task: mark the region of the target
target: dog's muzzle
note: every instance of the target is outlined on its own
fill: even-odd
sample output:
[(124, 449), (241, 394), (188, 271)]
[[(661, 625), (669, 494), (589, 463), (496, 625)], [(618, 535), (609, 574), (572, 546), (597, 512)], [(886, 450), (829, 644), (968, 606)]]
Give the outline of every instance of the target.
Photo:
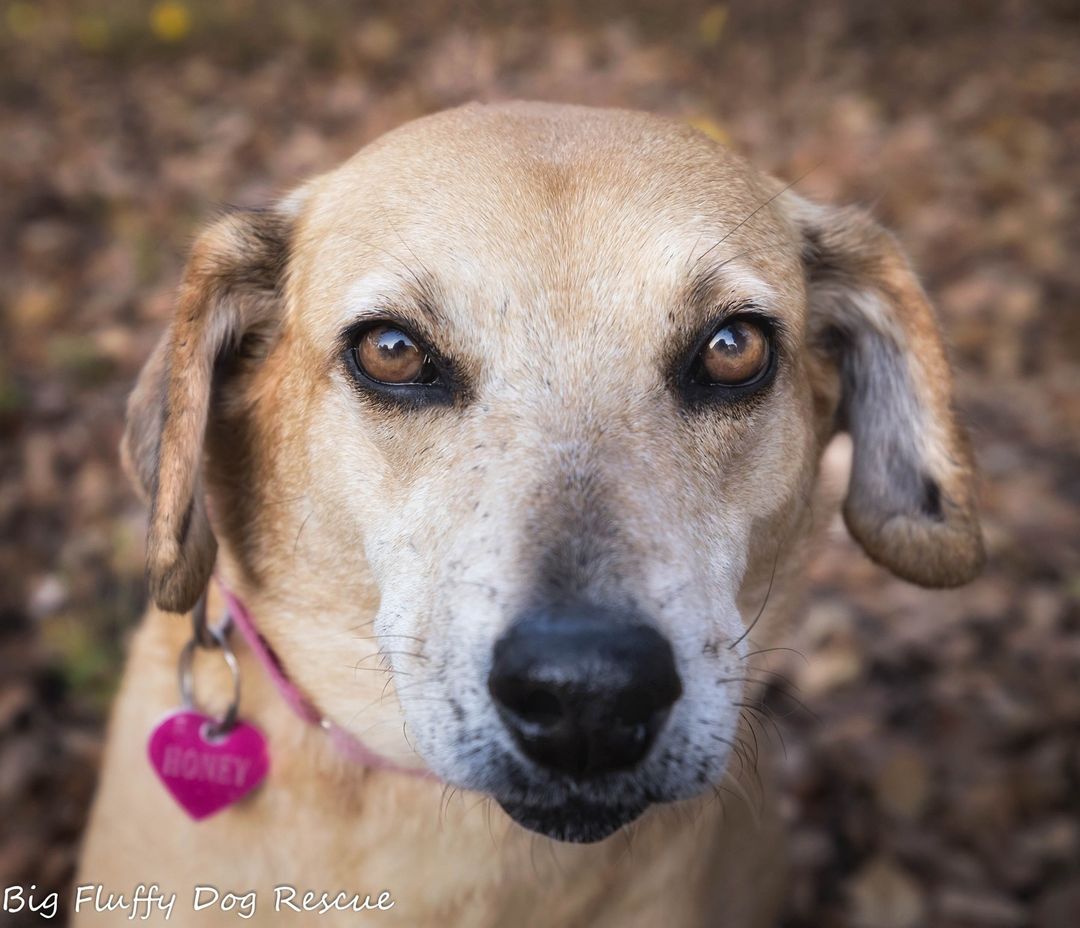
[(488, 687), (500, 717), (522, 755), (553, 785), (567, 788), (567, 801), (559, 805), (539, 807), (524, 803), (499, 801), (510, 815), (525, 827), (568, 840), (596, 840), (638, 816), (648, 803), (583, 799), (597, 790), (576, 787), (600, 784), (605, 777), (634, 769), (644, 761), (683, 689), (670, 643), (652, 627), (609, 610), (585, 606), (550, 608), (533, 613), (516, 622), (496, 643)]

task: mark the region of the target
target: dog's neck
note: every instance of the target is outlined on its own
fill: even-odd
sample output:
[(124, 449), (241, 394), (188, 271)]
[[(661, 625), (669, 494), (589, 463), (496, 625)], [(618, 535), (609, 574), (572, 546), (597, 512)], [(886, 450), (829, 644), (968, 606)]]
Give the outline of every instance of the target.
[(226, 634), (232, 627), (238, 631), (258, 664), (274, 686), (282, 700), (289, 706), (300, 721), (319, 729), (346, 760), (360, 767), (435, 780), (433, 775), (421, 768), (400, 765), (369, 748), (361, 739), (326, 716), (301, 691), (289, 677), (280, 659), (258, 629), (256, 620), (242, 599), (220, 578), (215, 578), (218, 589), (227, 609), (227, 621)]

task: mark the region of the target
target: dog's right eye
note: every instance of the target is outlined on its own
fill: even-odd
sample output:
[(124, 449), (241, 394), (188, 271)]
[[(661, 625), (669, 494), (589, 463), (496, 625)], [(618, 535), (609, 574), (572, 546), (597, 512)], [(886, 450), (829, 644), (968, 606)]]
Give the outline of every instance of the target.
[(355, 361), (361, 372), (376, 383), (391, 385), (420, 384), (431, 384), (437, 379), (438, 372), (427, 353), (408, 332), (392, 324), (380, 324), (368, 329), (360, 334), (353, 349)]

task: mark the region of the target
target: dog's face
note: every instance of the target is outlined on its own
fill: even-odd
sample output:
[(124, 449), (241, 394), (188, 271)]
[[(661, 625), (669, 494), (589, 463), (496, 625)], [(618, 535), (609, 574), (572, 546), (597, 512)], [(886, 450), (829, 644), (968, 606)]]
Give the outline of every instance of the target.
[[(855, 454), (845, 516), (871, 556), (915, 582), (944, 586), (970, 578), (981, 558), (966, 446), (951, 416), (949, 374), (930, 309), (892, 239), (863, 215), (811, 206), (689, 129), (639, 114), (537, 106), (463, 109), (409, 124), (264, 213), (226, 216), (197, 242), (174, 323), (133, 396), (126, 457), (153, 501), (149, 562), (153, 596), (164, 609), (189, 609), (207, 582), (219, 536), (262, 630), (291, 675), (324, 712), (387, 754), (402, 751), (401, 714), (411, 746), (441, 779), (492, 795), (520, 824), (560, 839), (596, 840), (635, 818), (650, 804), (701, 794), (721, 778), (736, 734), (748, 658), (766, 624), (748, 633), (769, 588), (791, 574), (814, 516), (810, 500), (822, 447), (838, 426), (852, 432)], [(390, 674), (397, 697), (379, 699)]]

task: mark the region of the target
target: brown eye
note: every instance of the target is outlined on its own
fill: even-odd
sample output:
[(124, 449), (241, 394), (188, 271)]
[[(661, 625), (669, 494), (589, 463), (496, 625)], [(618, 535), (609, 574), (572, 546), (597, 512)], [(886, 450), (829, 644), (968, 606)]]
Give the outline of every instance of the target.
[(709, 339), (699, 356), (699, 375), (701, 382), (718, 385), (737, 386), (751, 383), (769, 367), (771, 349), (767, 335), (760, 326), (748, 319), (736, 319), (723, 324)]
[(376, 325), (362, 334), (355, 348), (356, 360), (362, 372), (374, 381), (389, 384), (430, 383), (434, 378), (434, 369), (425, 353), (408, 333), (390, 324)]

